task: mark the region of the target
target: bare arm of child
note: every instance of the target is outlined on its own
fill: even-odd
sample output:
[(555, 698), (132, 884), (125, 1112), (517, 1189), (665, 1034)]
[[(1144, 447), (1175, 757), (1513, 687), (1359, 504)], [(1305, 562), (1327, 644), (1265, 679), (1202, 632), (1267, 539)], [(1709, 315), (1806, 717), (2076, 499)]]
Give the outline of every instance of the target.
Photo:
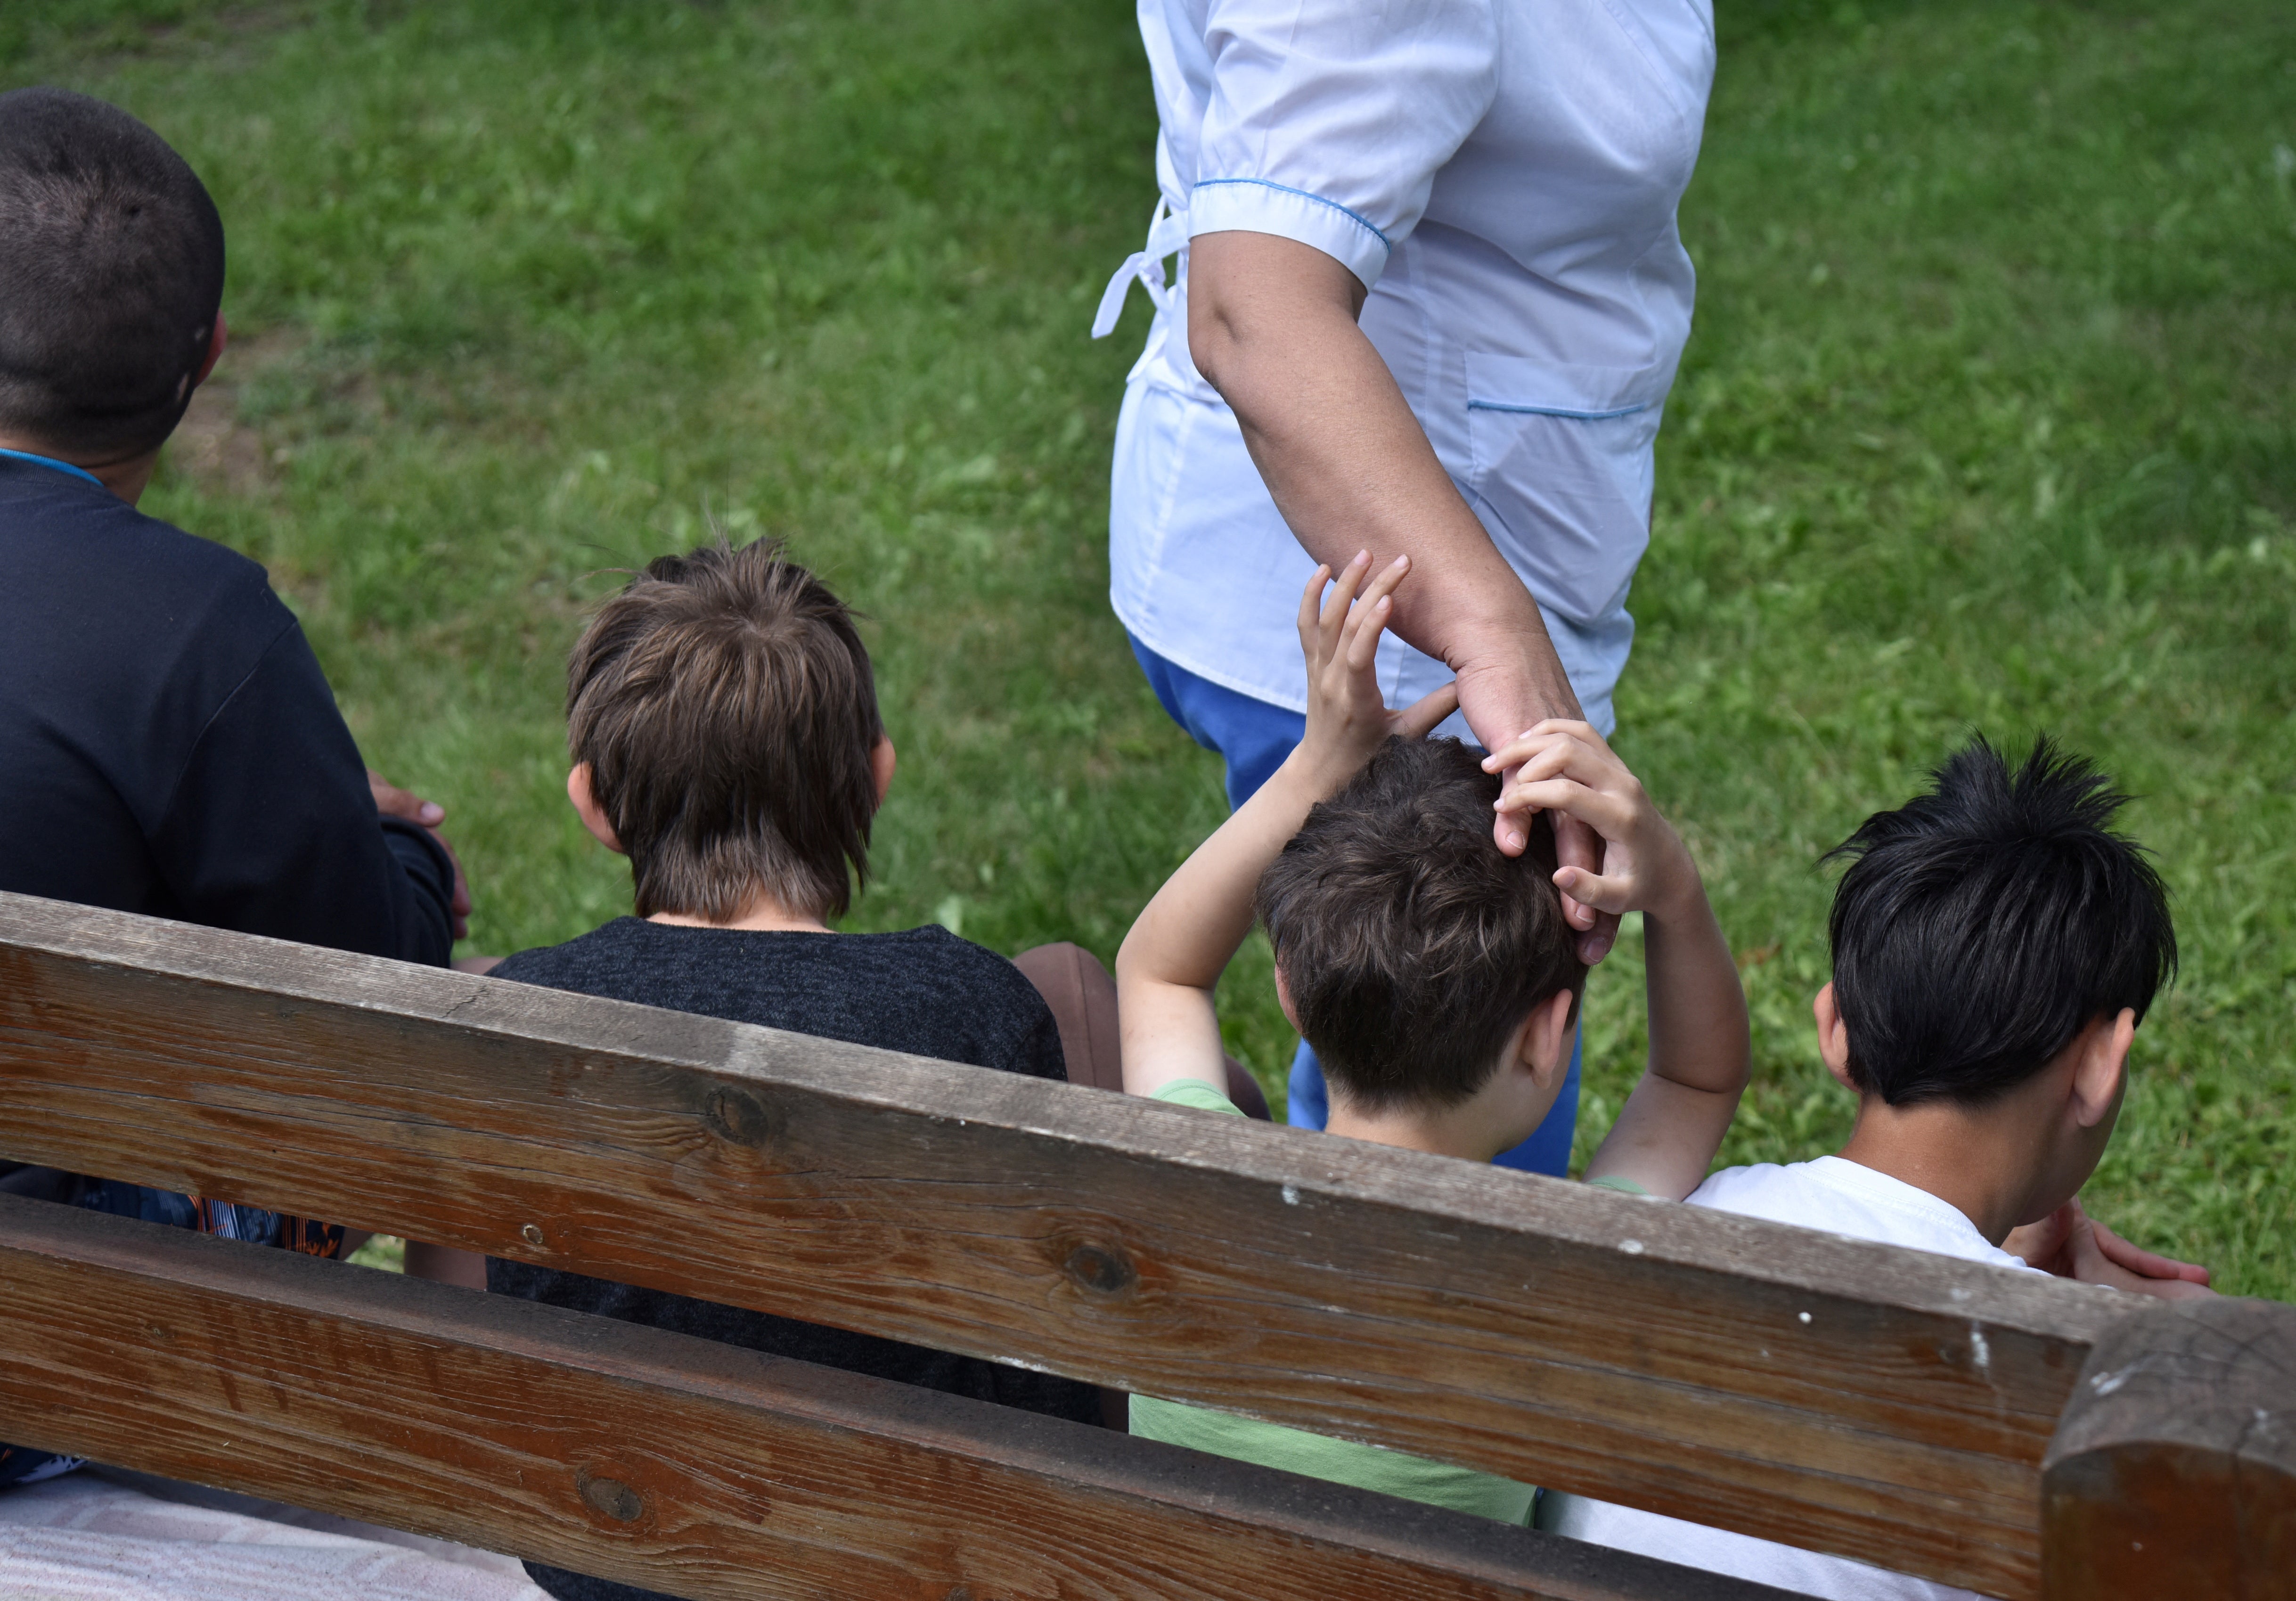
[(1554, 720), (1543, 723), (1484, 764), (1491, 770), (1521, 764), (1513, 784), (1497, 803), (1503, 810), (1556, 810), (1578, 818), (1604, 837), (1603, 874), (1564, 866), (1554, 874), (1558, 888), (1582, 903), (1612, 913), (1643, 911), (1650, 1048), (1648, 1066), (1584, 1176), (1628, 1179), (1654, 1195), (1680, 1200), (1702, 1182), (1747, 1081), (1751, 1059), (1749, 1019), (1736, 969), (1687, 848), (1597, 732), (1584, 723)]
[(1340, 790), (1390, 734), (1419, 738), (1456, 709), (1456, 688), (1446, 686), (1401, 713), (1387, 711), (1373, 671), (1376, 645), (1392, 612), (1392, 592), (1408, 572), (1407, 558), (1398, 557), (1356, 596), (1371, 562), (1362, 553), (1333, 581), (1328, 567), (1318, 567), (1303, 595), (1298, 624), (1308, 666), (1308, 703), (1305, 735), (1275, 774), (1185, 862), (1141, 913), (1119, 951), (1116, 964), (1124, 1083), (1128, 1093), (1151, 1096), (1177, 1080), (1192, 1079), (1224, 1088), (1223, 1048), (1212, 998), (1218, 980), (1250, 927), (1259, 878), (1301, 825), (1313, 805)]

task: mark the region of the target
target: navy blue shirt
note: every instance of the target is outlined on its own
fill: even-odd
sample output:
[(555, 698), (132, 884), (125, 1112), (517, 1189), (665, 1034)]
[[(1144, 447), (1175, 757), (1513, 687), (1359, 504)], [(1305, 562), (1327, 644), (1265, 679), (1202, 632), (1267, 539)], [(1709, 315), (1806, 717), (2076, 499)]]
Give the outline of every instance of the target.
[(299, 627), (255, 562), (140, 513), (96, 483), (38, 464), (0, 456), (0, 889), (438, 965), (451, 956), (451, 864), (422, 829), (377, 816), (359, 753)]
[[(378, 817), (359, 753), (299, 627), (254, 562), (139, 513), (95, 481), (53, 467), (0, 456), (0, 889), (439, 966), (451, 956), (452, 862), (419, 826)], [(245, 1206), (14, 1162), (0, 1137), (0, 1190), (326, 1255), (340, 1248), (340, 1228)], [(0, 1486), (75, 1466), (70, 1459), (0, 1443)]]

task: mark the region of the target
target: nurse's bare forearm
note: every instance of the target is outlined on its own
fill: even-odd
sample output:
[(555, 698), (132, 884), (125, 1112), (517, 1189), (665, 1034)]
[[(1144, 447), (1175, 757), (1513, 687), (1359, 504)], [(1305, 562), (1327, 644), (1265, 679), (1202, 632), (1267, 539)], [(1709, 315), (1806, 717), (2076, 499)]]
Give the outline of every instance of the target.
[(1384, 363), (1355, 322), (1364, 291), (1351, 273), (1323, 251), (1275, 235), (1234, 232), (1200, 236), (1192, 242), (1189, 272), (1190, 347), (1196, 365), (1237, 414), (1249, 448), (1282, 513), (1307, 552), (1338, 570), (1361, 548), (1373, 552), (1374, 571), (1398, 553), (1412, 557), (1412, 583), (1397, 595), (1393, 631), (1459, 675), (1463, 710), (1478, 736), (1492, 749), (1545, 718), (1581, 715), (1533, 600), (1452, 483)]

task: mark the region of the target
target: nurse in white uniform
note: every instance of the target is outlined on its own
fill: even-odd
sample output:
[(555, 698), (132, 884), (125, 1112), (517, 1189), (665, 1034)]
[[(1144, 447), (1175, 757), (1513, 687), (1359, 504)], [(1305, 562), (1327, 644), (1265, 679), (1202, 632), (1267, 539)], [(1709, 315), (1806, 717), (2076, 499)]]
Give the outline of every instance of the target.
[[(1456, 676), (1462, 715), (1445, 729), (1493, 747), (1549, 716), (1583, 716), (1606, 732), (1632, 636), (1628, 586), (1648, 538), (1654, 437), (1690, 325), (1693, 278), (1675, 217), (1698, 151), (1714, 55), (1709, 0), (1138, 0), (1160, 118), (1159, 200), (1145, 245), (1112, 279), (1093, 331), (1106, 334), (1135, 281), (1146, 287), (1157, 314), (1122, 404), (1111, 481), (1111, 601), (1158, 694), (1180, 725), (1226, 758), (1232, 802), (1255, 790), (1300, 735), (1306, 684), (1293, 623), (1300, 590), (1319, 560), (1339, 569), (1359, 549), (1414, 559), (1380, 666), (1388, 701), (1403, 705)], [(1576, 1065), (1567, 1100), (1514, 1162), (1552, 1172), (1568, 1163)], [(1308, 1055), (1293, 1073), (1292, 1121), (1321, 1124), (1322, 1076)], [(1590, 960), (1607, 951), (1614, 925), (1572, 906)], [(1597, 844), (1579, 837), (1565, 851), (1588, 860)]]

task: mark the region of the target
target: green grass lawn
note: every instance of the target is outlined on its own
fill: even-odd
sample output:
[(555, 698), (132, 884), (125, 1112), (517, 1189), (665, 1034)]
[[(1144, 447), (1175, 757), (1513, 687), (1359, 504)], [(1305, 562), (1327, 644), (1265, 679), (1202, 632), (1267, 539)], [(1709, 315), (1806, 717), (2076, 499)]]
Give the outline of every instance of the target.
[[(147, 505), (262, 559), (303, 617), (371, 760), (445, 803), (480, 897), (471, 948), (495, 952), (567, 938), (627, 907), (627, 874), (587, 841), (563, 801), (560, 671), (585, 608), (643, 558), (725, 530), (781, 535), (865, 610), (903, 771), (878, 833), (878, 878), (849, 927), (943, 921), (1000, 949), (1069, 937), (1109, 955), (1153, 887), (1223, 814), (1216, 764), (1169, 726), (1140, 681), (1105, 603), (1105, 466), (1121, 381), (1144, 324), (1139, 297), (1116, 340), (1086, 340), (1095, 297), (1150, 209), (1152, 114), (1130, 7), (1115, 0), (790, 0), (636, 7), (535, 1), (222, 5), (64, 0), (0, 12), (0, 84), (56, 81), (123, 103), (175, 141), (207, 177), (231, 228), (234, 353)], [(2048, 728), (2118, 774), (2177, 897), (2184, 973), (2140, 1034), (2130, 1104), (2090, 1201), (2140, 1241), (2216, 1264), (2222, 1288), (2296, 1300), (2296, 1055), (2287, 1039), (2296, 993), (2296, 11), (2282, 1), (1721, 4), (1722, 68), (1683, 226), (1702, 275), (1698, 323), (1661, 439), (1654, 543), (1636, 587), (1637, 651), (1620, 694), (1620, 748), (1691, 837), (1746, 972), (1759, 1066), (1726, 1159), (1800, 1159), (1841, 1138), (1851, 1106), (1819, 1067), (1806, 1008), (1825, 974), (1824, 851), (1869, 810), (1900, 800), (1971, 727), (2012, 742)], [(1632, 932), (1592, 989), (1584, 1141), (1598, 1136), (1639, 1064), (1640, 974)], [(1258, 946), (1232, 972), (1225, 1001), (1234, 1044), (1272, 1083), (1291, 1050)]]

